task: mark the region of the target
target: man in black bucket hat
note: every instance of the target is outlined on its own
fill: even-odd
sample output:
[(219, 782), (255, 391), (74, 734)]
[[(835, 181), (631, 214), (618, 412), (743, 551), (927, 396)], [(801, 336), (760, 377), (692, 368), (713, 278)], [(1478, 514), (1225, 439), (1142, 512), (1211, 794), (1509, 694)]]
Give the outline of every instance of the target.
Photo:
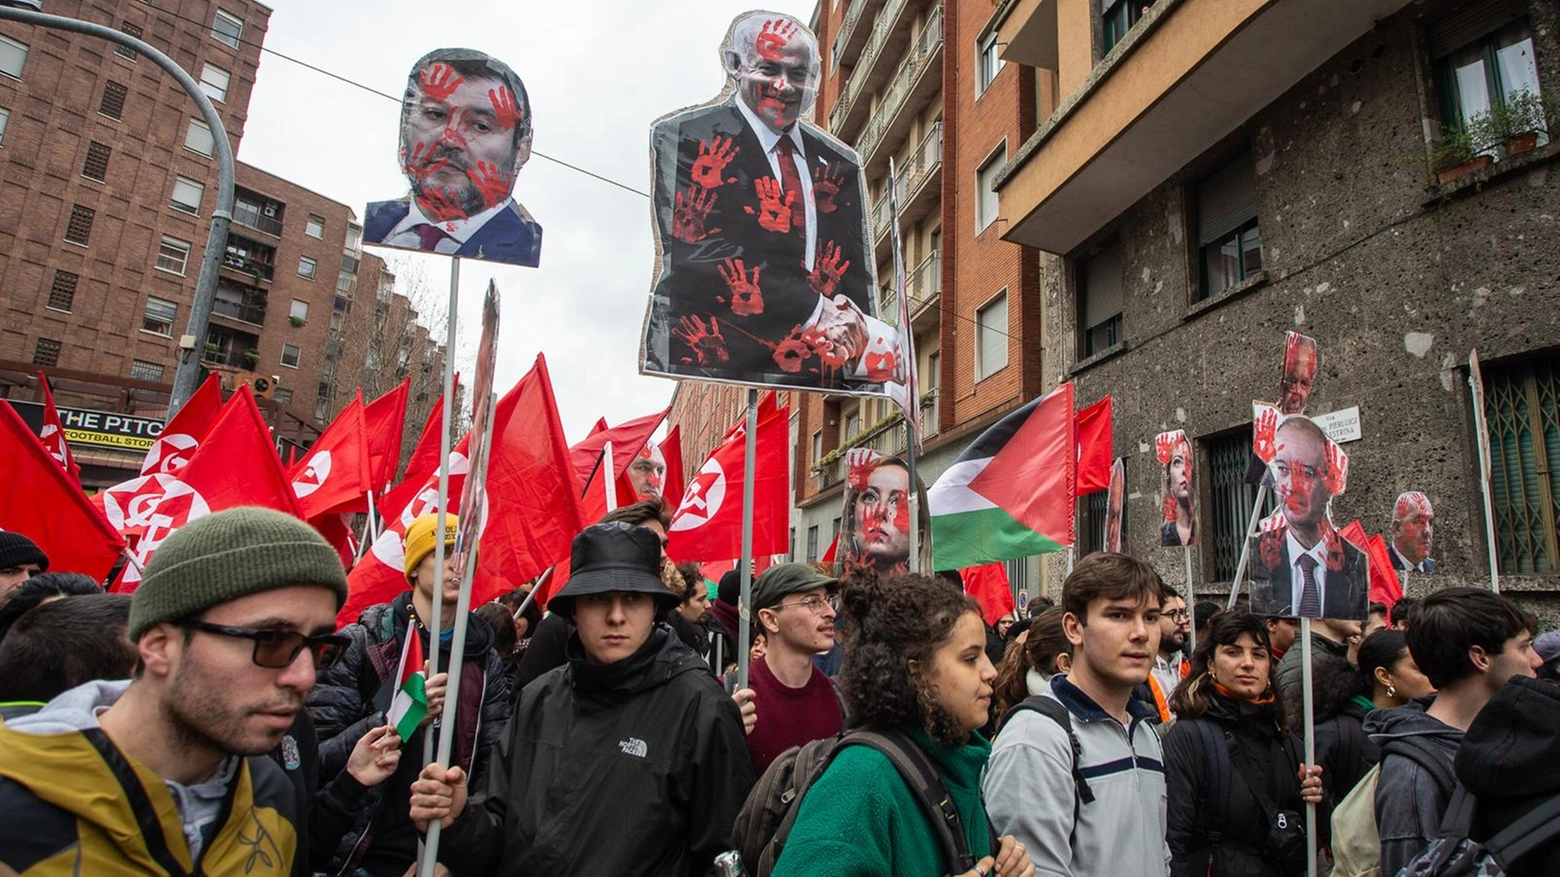
[[(421, 829), (437, 819), (445, 826), (439, 859), (459, 874), (602, 874), (625, 875), (704, 874), (718, 854), (731, 849), (730, 830), (754, 779), (737, 706), (721, 689), (702, 660), (655, 618), (679, 600), (660, 581), (660, 544), (654, 531), (621, 523), (604, 523), (585, 528), (573, 541), (570, 579), (548, 607), (571, 620), (576, 628), (567, 645), (568, 663), (541, 676), (524, 690), (484, 787), (467, 792), (463, 771), (430, 764), (412, 788), (411, 816)], [(596, 818), (607, 812), (631, 815), (622, 819)]]

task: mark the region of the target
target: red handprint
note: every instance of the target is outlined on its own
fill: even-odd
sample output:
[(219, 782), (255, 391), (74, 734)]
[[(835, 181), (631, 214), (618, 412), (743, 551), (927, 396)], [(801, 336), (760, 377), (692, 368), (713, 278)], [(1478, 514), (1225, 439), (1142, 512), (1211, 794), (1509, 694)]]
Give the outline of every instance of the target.
[(1344, 492), (1346, 488), (1348, 464), (1348, 457), (1335, 442), (1329, 440), (1326, 444), (1324, 451), (1324, 466), (1323, 485), (1330, 496), (1335, 496)]
[(896, 351), (891, 350), (883, 353), (869, 352), (864, 358), (864, 363), (867, 380), (874, 382), (900, 381), (900, 368), (899, 357)]
[(427, 189), (418, 195), (418, 205), (425, 215), (437, 221), (442, 222), (466, 218), (467, 214), (455, 189)]
[(1165, 432), (1157, 435), (1155, 441), (1157, 458), (1163, 464), (1168, 464), (1171, 458), (1176, 440), (1176, 432)]
[(739, 316), (749, 316), (763, 313), (764, 306), (759, 285), (759, 275), (762, 267), (754, 267), (751, 278), (747, 276), (743, 261), (739, 259), (727, 258), (718, 269), (731, 294), (731, 311)]
[(485, 207), (494, 207), (508, 197), (513, 183), (513, 176), (506, 170), (500, 169), (496, 164), (485, 162), (478, 162), (476, 166), (467, 170), (466, 174), (481, 194)]
[(870, 476), (878, 464), (879, 456), (876, 452), (869, 448), (856, 447), (849, 450), (846, 455), (847, 473), (847, 483), (850, 490), (860, 493), (866, 490)]
[(844, 260), (839, 246), (831, 240), (822, 247), (813, 270), (808, 276), (808, 282), (813, 290), (827, 297), (832, 297), (837, 290), (841, 277), (850, 265), (849, 260)]
[(736, 156), (740, 150), (729, 136), (723, 140), (718, 134), (712, 142), (701, 140), (698, 155), (691, 169), (691, 180), (696, 185), (708, 189), (716, 189), (726, 182), (735, 182), (735, 177), (728, 180), (722, 177), (725, 168)]
[(792, 332), (776, 345), (773, 358), (780, 369), (787, 374), (796, 374), (800, 372), (806, 360), (810, 355), (810, 351), (807, 345), (798, 334), (798, 329), (793, 328)]
[(448, 98), (465, 80), (451, 67), (443, 63), (436, 62), (425, 68), (419, 74), (419, 86), (425, 96), (436, 101), (442, 101)]
[(1265, 463), (1272, 463), (1276, 452), (1275, 443), (1276, 429), (1278, 421), (1278, 409), (1266, 406), (1262, 406), (1254, 424), (1253, 452)]
[(1330, 522), (1323, 520), (1319, 526), (1321, 538), (1325, 551), (1327, 569), (1331, 572), (1340, 572), (1345, 568), (1346, 558), (1343, 539), (1332, 526)]
[(1170, 495), (1165, 495), (1162, 505), (1162, 520), (1166, 522), (1172, 522), (1177, 520), (1177, 501), (1175, 497)]
[[(773, 177), (765, 176), (755, 180), (755, 192), (760, 201), (758, 224), (763, 229), (784, 234), (790, 233), (791, 228), (792, 207), (795, 192), (782, 192), (780, 182)], [(753, 208), (746, 207), (747, 213), (754, 213)]]
[(1262, 521), (1259, 542), (1259, 557), (1263, 567), (1270, 570), (1277, 569), (1283, 565), (1284, 550), (1287, 533), (1287, 522), (1282, 513), (1277, 513)]
[(821, 213), (833, 213), (837, 208), (835, 200), (845, 182), (844, 171), (836, 167), (831, 167), (826, 163), (813, 168), (813, 193), (816, 210)]
[(719, 330), (718, 319), (711, 316), (709, 327), (705, 326), (702, 319), (696, 316), (685, 316), (680, 318), (678, 326), (671, 329), (671, 333), (694, 351), (699, 367), (709, 367), (725, 363), (729, 357), (724, 339)]
[(705, 229), (705, 225), (717, 197), (716, 193), (698, 186), (694, 186), (685, 192), (681, 191), (677, 192), (673, 214), (673, 235), (685, 243), (693, 244), (709, 236), (721, 232), (720, 228)]
[(495, 117), (500, 126), (511, 131), (519, 127), (524, 120), (524, 110), (517, 103), (515, 94), (508, 87), (503, 87), (496, 89), (489, 89), (488, 94), (489, 100), (494, 110)]
[(764, 22), (760, 33), (755, 40), (755, 51), (764, 60), (778, 60), (780, 51), (787, 45), (797, 29), (795, 23), (786, 19), (774, 19)]
[(826, 330), (815, 325), (803, 331), (800, 338), (819, 358), (824, 365), (837, 369), (844, 365), (852, 353), (842, 346), (834, 343), (828, 335)]
[(416, 143), (409, 155), (403, 146), (400, 153), (401, 163), (403, 172), (420, 180), (424, 179), (447, 164), (446, 159), (433, 160), (433, 156), (437, 146), (432, 144)]

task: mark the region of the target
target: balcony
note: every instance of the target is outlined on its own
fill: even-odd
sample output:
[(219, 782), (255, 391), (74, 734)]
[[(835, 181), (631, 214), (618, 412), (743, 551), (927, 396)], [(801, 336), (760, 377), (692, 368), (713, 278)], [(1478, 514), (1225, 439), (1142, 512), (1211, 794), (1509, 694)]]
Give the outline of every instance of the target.
[(933, 252), (912, 270), (907, 277), (907, 287), (911, 309), (912, 331), (919, 333), (925, 331), (935, 325), (940, 317), (938, 305), (940, 296), (941, 276), (940, 252)]
[(248, 282), (259, 283), (270, 283), (274, 278), (275, 248), (260, 243), (236, 234), (230, 234), (227, 239), (221, 267)]
[(904, 140), (922, 110), (942, 89), (941, 65), (943, 42), (943, 11), (940, 5), (933, 12), (908, 55), (904, 59), (898, 73), (883, 94), (872, 117), (855, 142), (869, 176), (879, 173), (886, 166), (888, 158)]
[(833, 61), (830, 67), (837, 68), (854, 65), (872, 31), (871, 27), (861, 26), (862, 20), (868, 20), (882, 5), (883, 0), (851, 0), (840, 25), (840, 29), (833, 43)]
[(1058, 254), (1069, 253), (1373, 27), (1408, 4), (1402, 0), (1159, 0), (1101, 62), (1086, 70), (1069, 55), (1073, 33), (1057, 33), (1057, 6), (1070, 10), (1070, 0), (1026, 0), (1017, 5), (998, 30), (1008, 45), (1003, 57), (1058, 71), (1064, 90), (1079, 83), (1057, 111), (1014, 156), (996, 180), (1001, 216), (1009, 222), (1002, 239)]
[(870, 96), (892, 76), (911, 37), (916, 12), (924, 4), (924, 0), (888, 0), (875, 22), (866, 45), (846, 84), (839, 101), (830, 115), (830, 132), (842, 140), (851, 141), (868, 114)]
[[(942, 150), (942, 124), (940, 120), (931, 127), (903, 166), (896, 168), (895, 191), (901, 229), (909, 226), (934, 210), (940, 202), (940, 177)], [(877, 257), (880, 261), (888, 257), (890, 217), (888, 197), (882, 197), (874, 207), (872, 215), (872, 228)]]
[(255, 326), (263, 326), (266, 316), (267, 294), (262, 289), (234, 284), (223, 278), (218, 283), (212, 307), (212, 316), (238, 321)]
[(283, 227), (280, 220), (266, 215), (258, 210), (249, 210), (243, 209), (249, 205), (236, 204), (233, 214), (232, 223), (259, 231), (277, 237), (281, 236)]

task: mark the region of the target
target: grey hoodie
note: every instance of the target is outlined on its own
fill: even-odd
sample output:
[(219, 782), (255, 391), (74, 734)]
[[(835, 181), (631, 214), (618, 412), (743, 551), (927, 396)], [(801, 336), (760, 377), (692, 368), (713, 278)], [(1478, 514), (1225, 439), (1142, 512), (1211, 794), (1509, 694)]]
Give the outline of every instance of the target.
[[(1425, 849), (1438, 831), (1449, 798), (1430, 774), (1409, 758), (1397, 755), (1383, 755), (1375, 799), (1375, 810), (1381, 842), (1381, 866), (1383, 875), (1395, 875)], [(1424, 706), (1416, 702), (1401, 707), (1370, 712), (1363, 722), (1364, 731), (1372, 741), (1383, 747), (1391, 740), (1418, 736), (1443, 755), (1449, 773), (1464, 733), (1428, 715)]]
[[(33, 735), (65, 734), (99, 727), (98, 715), (116, 702), (131, 684), (129, 680), (109, 681), (95, 680), (61, 693), (36, 713), (8, 720), (5, 725), (10, 730)], [(214, 775), (203, 783), (187, 786), (164, 779), (179, 810), (185, 835), (190, 845), (192, 861), (198, 862), (206, 839), (205, 830), (216, 825), (229, 784), (236, 776), (241, 760), (235, 756), (223, 761)]]

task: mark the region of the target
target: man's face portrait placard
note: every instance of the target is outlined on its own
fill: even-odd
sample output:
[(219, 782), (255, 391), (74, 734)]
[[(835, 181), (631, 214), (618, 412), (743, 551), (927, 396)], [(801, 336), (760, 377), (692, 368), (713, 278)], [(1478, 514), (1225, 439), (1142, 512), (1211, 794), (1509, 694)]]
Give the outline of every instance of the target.
[(637, 500), (659, 498), (663, 495), (666, 470), (666, 460), (658, 445), (653, 441), (647, 441), (645, 445), (638, 451), (627, 469), (627, 477)]
[(1274, 429), (1269, 477), (1279, 510), (1261, 523), (1259, 534), (1251, 540), (1252, 612), (1261, 615), (1301, 616), (1364, 620), (1369, 596), (1368, 560), (1364, 552), (1341, 537), (1330, 518), (1330, 500), (1347, 489), (1348, 457), (1312, 420), (1300, 415), (1282, 416)]
[[(911, 486), (908, 465), (901, 459), (858, 448), (846, 453), (847, 477), (837, 558), (842, 574), (869, 569), (884, 575), (902, 574), (909, 571), (912, 490), (920, 494), (919, 485)], [(928, 551), (925, 503), (921, 502), (919, 544), (923, 558)]]
[(1164, 468), (1163, 499), (1163, 519), (1160, 532), (1160, 545), (1165, 546), (1189, 546), (1197, 543), (1195, 504), (1196, 498), (1194, 477), (1195, 460), (1190, 440), (1182, 429), (1159, 434), (1155, 440), (1157, 455)]
[(439, 49), (415, 62), (406, 81), (399, 124), (399, 165), (410, 190), (403, 198), (371, 203), (365, 209), (364, 242), (535, 267), (539, 259), (542, 227), (512, 198), (516, 180), (530, 156), (533, 132), (530, 103), (523, 82), (505, 63), (483, 53), (467, 49)]
[(1435, 562), (1432, 558), (1435, 516), (1433, 505), (1427, 495), (1419, 491), (1406, 491), (1398, 496), (1392, 509), (1390, 535), (1390, 554), (1394, 567), (1399, 570), (1428, 573), (1433, 571)]
[(1125, 479), (1125, 458), (1117, 458), (1113, 463), (1107, 493), (1106, 525), (1103, 551), (1114, 553), (1122, 553), (1126, 526), (1125, 505), (1126, 490)]
[(907, 367), (896, 331), (878, 316), (874, 256), (867, 224), (868, 202), (860, 158), (853, 149), (805, 120), (819, 87), (819, 49), (815, 35), (800, 21), (776, 12), (751, 12), (734, 19), (717, 53), (728, 84), (715, 100), (662, 117), (651, 129), (653, 208), (658, 258), (642, 349), (641, 373), (766, 386), (816, 388), (848, 393), (881, 394), (886, 383), (903, 383)]
[(1316, 378), (1320, 360), (1317, 343), (1312, 337), (1289, 331), (1286, 335), (1286, 349), (1280, 383), (1278, 408), (1281, 414), (1287, 415), (1304, 413)]

